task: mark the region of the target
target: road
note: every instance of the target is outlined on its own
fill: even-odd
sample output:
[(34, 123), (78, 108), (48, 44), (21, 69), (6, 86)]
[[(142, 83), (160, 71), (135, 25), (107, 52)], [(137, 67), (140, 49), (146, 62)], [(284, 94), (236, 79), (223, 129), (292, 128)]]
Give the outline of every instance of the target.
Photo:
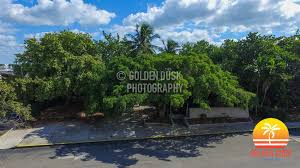
[(121, 168), (125, 167), (144, 168), (231, 168), (253, 168), (257, 167), (272, 168), (295, 168), (300, 166), (300, 142), (291, 140), (288, 146), (293, 152), (290, 158), (278, 160), (268, 160), (260, 158), (253, 158), (249, 156), (249, 152), (254, 148), (252, 141), (252, 136), (248, 134), (211, 136), (183, 138), (174, 140), (152, 140), (131, 142), (115, 143), (88, 144), (74, 145), (66, 145), (51, 147), (29, 148), (5, 150), (0, 150), (0, 168), (105, 168), (116, 167)]

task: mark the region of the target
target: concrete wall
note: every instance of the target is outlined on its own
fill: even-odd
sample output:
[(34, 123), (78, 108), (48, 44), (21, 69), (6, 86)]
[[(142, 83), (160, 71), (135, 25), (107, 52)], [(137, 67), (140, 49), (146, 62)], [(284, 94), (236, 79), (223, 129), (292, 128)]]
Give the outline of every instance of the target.
[(230, 107), (212, 107), (210, 111), (199, 108), (189, 108), (189, 118), (200, 118), (201, 114), (206, 114), (207, 118), (213, 118), (224, 117), (241, 118), (249, 118), (249, 111), (246, 109)]

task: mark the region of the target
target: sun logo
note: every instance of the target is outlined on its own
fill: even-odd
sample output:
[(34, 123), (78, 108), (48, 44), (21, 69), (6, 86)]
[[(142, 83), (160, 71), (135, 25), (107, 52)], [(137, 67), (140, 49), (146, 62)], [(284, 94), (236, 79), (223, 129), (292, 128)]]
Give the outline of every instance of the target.
[(288, 129), (284, 123), (277, 119), (273, 118), (269, 118), (261, 121), (257, 124), (253, 132), (253, 141), (257, 149), (258, 148), (283, 148), (287, 146), (289, 138), (289, 134)]

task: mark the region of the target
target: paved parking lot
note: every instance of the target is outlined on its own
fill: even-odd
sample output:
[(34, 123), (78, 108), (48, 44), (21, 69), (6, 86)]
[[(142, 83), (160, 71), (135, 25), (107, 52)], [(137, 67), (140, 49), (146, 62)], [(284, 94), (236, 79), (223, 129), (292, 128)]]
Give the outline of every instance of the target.
[(154, 167), (187, 168), (212, 168), (216, 167), (223, 168), (252, 168), (256, 167), (273, 168), (295, 168), (300, 166), (300, 142), (292, 140), (288, 146), (293, 152), (291, 157), (287, 159), (277, 160), (267, 160), (259, 158), (253, 158), (249, 156), (249, 152), (254, 148), (252, 141), (252, 136), (248, 134), (231, 134), (231, 135), (195, 137), (167, 140), (153, 140), (117, 143), (105, 143), (91, 144), (73, 145), (49, 147), (0, 150), (0, 168), (51, 168), (55, 167), (60, 168), (78, 168), (83, 167), (87, 168), (126, 167), (137, 167), (150, 168)]

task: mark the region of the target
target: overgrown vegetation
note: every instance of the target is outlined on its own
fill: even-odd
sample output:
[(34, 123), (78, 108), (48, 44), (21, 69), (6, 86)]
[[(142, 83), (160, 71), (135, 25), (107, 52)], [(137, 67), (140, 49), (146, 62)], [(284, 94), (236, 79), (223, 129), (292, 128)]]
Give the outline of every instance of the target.
[[(20, 102), (15, 108), (11, 106), (17, 99), (25, 104), (39, 105), (43, 107), (63, 102), (67, 104), (75, 102), (79, 102), (84, 106), (85, 112), (89, 115), (99, 111), (109, 114), (113, 114), (131, 109), (136, 104), (151, 104), (163, 110), (167, 104), (174, 108), (183, 107), (185, 103), (196, 104), (203, 108), (208, 108), (212, 106), (234, 106), (248, 108), (259, 115), (272, 111), (286, 111), (300, 104), (299, 86), (300, 66), (300, 34), (289, 37), (264, 36), (257, 33), (249, 33), (246, 38), (237, 41), (227, 40), (220, 46), (215, 45), (202, 41), (180, 45), (171, 39), (162, 42), (163, 48), (153, 45), (152, 40), (159, 38), (150, 25), (143, 24), (136, 27), (136, 32), (122, 37), (109, 34), (103, 32), (104, 40), (94, 41), (90, 35), (65, 31), (57, 33), (48, 33), (40, 39), (30, 39), (25, 42), (25, 52), (17, 55), (14, 70), (16, 75), (14, 79), (8, 83), (1, 80), (1, 89), (5, 91), (4, 98), (1, 92), (1, 103), (10, 105), (1, 106), (2, 115), (12, 110), (23, 115), (26, 119), (30, 119), (28, 107), (23, 107)], [(147, 93), (126, 93), (126, 85), (132, 81), (127, 80), (121, 81), (116, 78), (116, 74), (121, 71), (127, 73), (131, 71), (177, 71), (181, 73), (180, 78), (172, 82), (181, 84), (183, 88), (182, 93), (155, 94)], [(14, 96), (7, 98), (10, 93)], [(163, 83), (167, 81), (153, 81)]]
[(14, 89), (11, 85), (4, 81), (0, 80), (0, 119), (1, 117), (10, 116), (19, 117), (25, 120), (29, 120), (32, 119), (30, 105), (28, 105), (26, 106), (18, 101), (17, 100), (16, 94)]

